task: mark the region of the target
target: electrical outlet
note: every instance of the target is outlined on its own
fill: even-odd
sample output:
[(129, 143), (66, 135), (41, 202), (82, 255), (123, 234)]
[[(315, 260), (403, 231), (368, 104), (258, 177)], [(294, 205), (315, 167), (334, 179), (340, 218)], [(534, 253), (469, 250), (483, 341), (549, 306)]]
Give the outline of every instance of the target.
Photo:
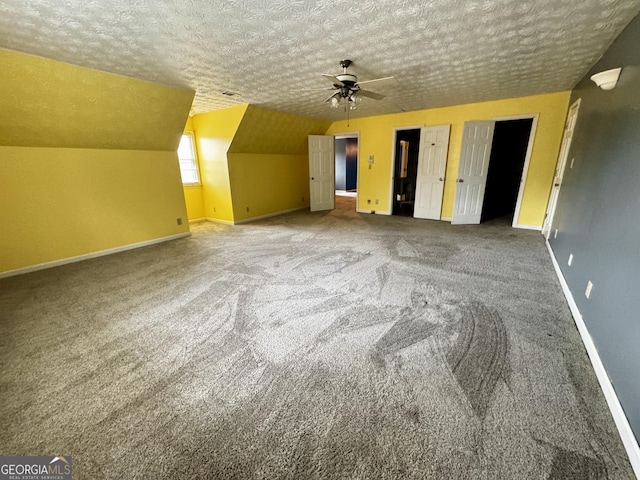
[(367, 204), (371, 204), (371, 199), (367, 199)]
[(303, 195), (301, 198), (302, 203), (303, 202), (305, 201), (305, 197)]
[(568, 266), (571, 266), (572, 264), (573, 258), (573, 254), (570, 254), (568, 260)]
[(216, 211), (216, 207), (213, 207), (214, 214), (215, 212), (216, 214), (217, 209)]
[(377, 205), (379, 204), (379, 200), (377, 198), (375, 201), (376, 206)]
[(590, 297), (590, 295), (593, 288), (593, 283), (590, 281), (588, 281), (587, 286), (585, 292), (585, 296), (588, 300)]
[(182, 225), (182, 218), (177, 218), (177, 225)]
[(246, 208), (246, 212), (249, 212), (250, 210), (248, 206)]

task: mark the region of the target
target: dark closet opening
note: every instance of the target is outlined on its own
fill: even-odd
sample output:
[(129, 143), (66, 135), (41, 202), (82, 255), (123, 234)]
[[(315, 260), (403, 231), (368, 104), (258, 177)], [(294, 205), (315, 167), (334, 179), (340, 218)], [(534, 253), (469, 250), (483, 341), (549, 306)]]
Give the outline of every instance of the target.
[(393, 205), (392, 214), (396, 215), (413, 216), (415, 198), (417, 175), (419, 145), (420, 139), (420, 129), (415, 129), (411, 130), (400, 130), (396, 131), (395, 155), (394, 180)]
[(358, 141), (357, 136), (353, 138), (339, 138), (335, 140), (335, 189), (350, 192), (356, 192), (357, 186), (357, 167)]
[(519, 119), (515, 120), (497, 121), (495, 127), (484, 198), (481, 218), (482, 222), (500, 218), (506, 223), (512, 224), (523, 172), (533, 119)]

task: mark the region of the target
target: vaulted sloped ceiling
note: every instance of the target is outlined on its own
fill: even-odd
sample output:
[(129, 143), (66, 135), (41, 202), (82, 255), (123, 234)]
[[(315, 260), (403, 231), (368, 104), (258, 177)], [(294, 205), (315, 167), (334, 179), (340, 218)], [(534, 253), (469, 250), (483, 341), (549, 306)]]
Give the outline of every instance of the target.
[(76, 66), (35, 56), (27, 55), (0, 48), (0, 65), (5, 66), (0, 77), (0, 146), (60, 147), (133, 150), (155, 150), (176, 151), (193, 96), (192, 90), (165, 86)]
[(284, 154), (306, 154), (308, 146), (308, 135), (323, 135), (330, 126), (330, 122), (265, 109), (251, 105), (247, 109), (240, 124), (228, 151), (230, 153)]
[(379, 91), (388, 96), (379, 102), (367, 99), (350, 115), (356, 117), (529, 95), (571, 89), (640, 9), (640, 0), (358, 0), (237, 0), (206, 2), (195, 0), (93, 0), (71, 1), (45, 0), (4, 0), (0, 20), (0, 46), (113, 73), (196, 91), (192, 112), (199, 113), (243, 103), (329, 120), (343, 118), (346, 112), (330, 108), (324, 103), (330, 83), (320, 77), (321, 73), (340, 73), (339, 60), (348, 58), (354, 61), (351, 71), (361, 80), (395, 75), (400, 86)]

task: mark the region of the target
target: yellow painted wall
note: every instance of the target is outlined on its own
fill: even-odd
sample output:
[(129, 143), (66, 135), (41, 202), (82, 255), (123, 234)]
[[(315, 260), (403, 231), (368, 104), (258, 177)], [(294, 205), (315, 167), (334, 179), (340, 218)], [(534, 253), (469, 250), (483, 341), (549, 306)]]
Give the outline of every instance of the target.
[(227, 222), (234, 222), (234, 217), (227, 159), (227, 152), (247, 109), (247, 105), (240, 105), (203, 114), (195, 115), (192, 119), (200, 162), (200, 167), (205, 217)]
[(307, 138), (309, 134), (323, 134), (329, 126), (330, 122), (270, 110), (250, 105), (242, 105), (193, 116), (192, 122), (199, 154), (205, 214), (207, 218), (230, 222), (236, 222), (298, 208), (308, 207), (309, 201)]
[(186, 205), (187, 217), (189, 221), (195, 221), (202, 220), (206, 218), (203, 195), (203, 189), (201, 185), (183, 186), (183, 192), (185, 204)]
[[(488, 120), (496, 117), (527, 114), (539, 114), (536, 134), (524, 192), (518, 224), (528, 226), (541, 226), (543, 221), (558, 154), (569, 101), (570, 92), (556, 93), (447, 107), (388, 115), (351, 119), (348, 127), (346, 121), (334, 122), (326, 133), (330, 134), (359, 131), (360, 135), (360, 157), (358, 188), (358, 208), (362, 210), (375, 210), (381, 213), (389, 213), (389, 202), (391, 194), (391, 173), (393, 158), (393, 128), (420, 125), (424, 126), (450, 124), (451, 132), (442, 213), (445, 218), (452, 216), (456, 185), (455, 181), (458, 168), (464, 121), (479, 120)], [(368, 169), (367, 157), (374, 154), (374, 164)], [(367, 199), (371, 199), (373, 204), (367, 204)], [(380, 205), (374, 206), (377, 198)]]
[[(0, 217), (2, 224), (0, 239), (0, 273), (28, 268), (68, 258), (160, 239), (189, 232), (176, 149), (187, 118), (194, 92), (136, 80), (7, 50), (0, 49), (0, 60), (3, 70), (0, 80)], [(182, 225), (177, 225), (177, 218), (182, 218)]]
[[(26, 147), (0, 147), (0, 215), (3, 225), (0, 237), (0, 273), (76, 256), (187, 232), (188, 228), (176, 153), (149, 151)], [(177, 218), (183, 218), (183, 225), (177, 225)]]
[(234, 217), (235, 222), (262, 216), (309, 206), (308, 143), (308, 135), (322, 134), (330, 127), (330, 122), (271, 110), (249, 105), (244, 115), (229, 150), (228, 159)]
[(308, 156), (304, 154), (295, 155), (277, 154), (237, 154), (229, 154), (229, 172), (232, 186), (234, 218), (236, 222), (260, 216), (309, 206)]
[[(204, 205), (203, 190), (202, 183), (199, 185), (191, 185), (183, 186), (185, 202), (187, 211), (188, 219), (191, 221), (205, 219), (206, 215)], [(195, 130), (192, 117), (189, 117), (184, 128), (185, 133), (190, 132), (195, 134)], [(196, 140), (195, 150), (196, 148), (196, 158), (199, 166), (199, 157), (197, 144)]]

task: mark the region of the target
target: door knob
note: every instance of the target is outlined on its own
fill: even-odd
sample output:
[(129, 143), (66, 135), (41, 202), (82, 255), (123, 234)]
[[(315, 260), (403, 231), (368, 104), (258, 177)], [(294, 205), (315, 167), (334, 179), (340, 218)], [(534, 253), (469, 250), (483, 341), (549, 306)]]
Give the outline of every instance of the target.
[(559, 183), (555, 183), (554, 186), (557, 187), (561, 185)]
[(311, 177), (311, 180), (314, 180), (314, 177)]
[(439, 181), (443, 181), (444, 179), (445, 178), (441, 177), (440, 176)]
[(458, 179), (457, 182), (462, 183), (465, 181), (462, 179)]

